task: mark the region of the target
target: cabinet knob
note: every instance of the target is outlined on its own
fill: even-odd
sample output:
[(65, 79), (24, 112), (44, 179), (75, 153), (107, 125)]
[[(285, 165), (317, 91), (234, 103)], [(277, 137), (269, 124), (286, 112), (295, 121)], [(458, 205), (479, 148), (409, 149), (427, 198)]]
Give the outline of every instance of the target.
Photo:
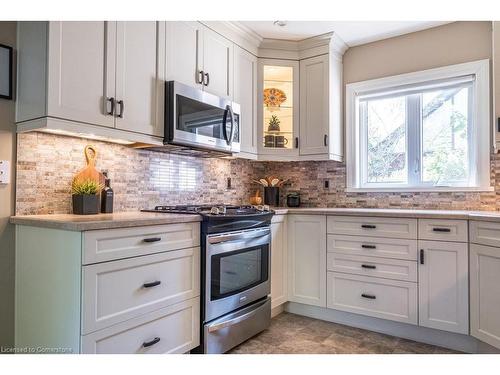
[(157, 280), (157, 281), (146, 283), (143, 284), (144, 289), (145, 288), (149, 288), (157, 286), (161, 284), (161, 281)]
[(115, 110), (115, 98), (113, 97), (109, 97), (105, 100), (110, 103), (110, 110), (105, 112), (109, 115), (113, 115)]
[(368, 299), (374, 299), (372, 300), (376, 299), (376, 296), (374, 295), (363, 293), (362, 295), (361, 293), (361, 297)]
[(206, 79), (207, 80), (204, 80), (203, 84), (206, 86), (208, 86), (210, 82), (210, 80), (209, 73), (204, 73), (204, 75)]
[(328, 136), (326, 133), (324, 136), (324, 145), (325, 147), (328, 146)]
[(295, 148), (297, 148), (298, 150), (299, 146), (299, 138), (297, 137), (295, 137)]

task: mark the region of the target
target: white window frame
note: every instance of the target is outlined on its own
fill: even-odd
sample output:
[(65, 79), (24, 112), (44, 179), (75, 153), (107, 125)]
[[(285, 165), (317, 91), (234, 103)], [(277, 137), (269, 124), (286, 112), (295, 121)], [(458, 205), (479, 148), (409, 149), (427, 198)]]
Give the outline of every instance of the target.
[[(492, 125), (490, 107), (490, 94), (489, 59), (476, 61), (399, 75), (348, 84), (346, 86), (346, 192), (364, 192), (439, 191), (492, 191), (490, 172), (490, 157), (492, 144), (491, 139)], [(366, 150), (366, 137), (363, 137), (359, 115), (359, 98), (371, 93), (396, 91), (412, 85), (420, 85), (445, 80), (456, 79), (473, 76), (472, 87), (472, 102), (469, 127), (471, 139), (469, 153), (471, 159), (469, 172), (472, 186), (459, 186), (411, 185), (412, 174), (409, 173), (410, 180), (407, 184), (385, 183), (363, 185), (363, 175), (367, 156), (362, 157), (362, 150)], [(418, 157), (414, 151), (410, 156), (407, 147), (408, 169), (412, 168)], [(414, 128), (406, 131), (416, 131)]]

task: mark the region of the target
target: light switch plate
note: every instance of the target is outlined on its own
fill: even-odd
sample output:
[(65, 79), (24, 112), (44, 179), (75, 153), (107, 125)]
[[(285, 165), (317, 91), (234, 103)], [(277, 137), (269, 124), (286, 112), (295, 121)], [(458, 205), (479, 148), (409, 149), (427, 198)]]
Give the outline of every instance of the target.
[(0, 184), (6, 184), (10, 183), (10, 162), (5, 160), (0, 160)]

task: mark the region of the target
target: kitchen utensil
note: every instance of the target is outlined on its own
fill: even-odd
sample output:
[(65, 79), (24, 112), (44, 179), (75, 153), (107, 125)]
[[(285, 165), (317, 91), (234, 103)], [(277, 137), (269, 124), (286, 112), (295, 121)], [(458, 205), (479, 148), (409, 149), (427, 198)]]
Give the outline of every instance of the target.
[(276, 207), (279, 206), (279, 188), (277, 187), (264, 187), (264, 204)]
[(265, 187), (268, 187), (269, 185), (268, 181), (265, 179), (261, 179), (259, 180), (261, 184)]
[(279, 179), (275, 178), (274, 177), (271, 181), (271, 185), (272, 187), (277, 186), (280, 181)]
[(87, 166), (77, 173), (77, 174), (74, 178), (74, 180), (84, 181), (89, 179), (97, 182), (102, 185), (104, 185), (105, 179), (104, 175), (95, 168), (95, 161), (97, 156), (97, 152), (95, 147), (91, 145), (87, 145), (84, 150)]

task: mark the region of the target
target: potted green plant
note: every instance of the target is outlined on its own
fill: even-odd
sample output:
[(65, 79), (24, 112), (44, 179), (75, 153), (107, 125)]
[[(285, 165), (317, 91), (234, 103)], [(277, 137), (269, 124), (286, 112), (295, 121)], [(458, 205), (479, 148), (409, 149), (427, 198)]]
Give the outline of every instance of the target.
[(99, 183), (94, 180), (90, 179), (85, 180), (81, 180), (75, 179), (72, 184), (72, 194), (73, 212), (74, 214), (83, 215), (95, 214), (99, 213), (99, 194), (103, 187)]

